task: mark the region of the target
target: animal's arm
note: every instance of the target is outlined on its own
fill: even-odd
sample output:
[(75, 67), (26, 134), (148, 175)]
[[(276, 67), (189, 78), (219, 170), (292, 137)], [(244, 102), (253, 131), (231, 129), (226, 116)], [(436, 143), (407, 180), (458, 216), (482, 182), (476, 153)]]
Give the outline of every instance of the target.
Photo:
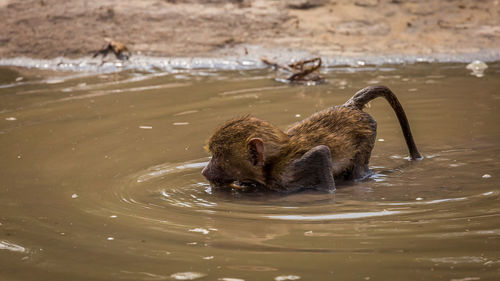
[(324, 145), (319, 145), (306, 152), (302, 157), (291, 162), (285, 170), (281, 184), (287, 191), (292, 191), (300, 189), (314, 189), (332, 192), (335, 190), (335, 184), (332, 172), (332, 163), (330, 149)]

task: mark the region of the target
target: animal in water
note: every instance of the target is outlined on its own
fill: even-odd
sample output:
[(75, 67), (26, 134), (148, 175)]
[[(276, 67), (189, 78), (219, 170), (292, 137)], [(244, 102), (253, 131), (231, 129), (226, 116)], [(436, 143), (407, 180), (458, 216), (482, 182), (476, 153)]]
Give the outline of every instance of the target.
[(103, 60), (110, 52), (114, 54), (117, 59), (124, 60), (128, 60), (130, 56), (131, 55), (129, 50), (126, 45), (122, 43), (117, 41), (109, 40), (105, 46), (105, 47), (101, 49), (94, 53), (93, 58), (97, 57), (98, 55), (102, 55)]
[(369, 86), (359, 91), (344, 104), (328, 108), (290, 126), (287, 130), (283, 131), (270, 123), (250, 116), (246, 116), (228, 121), (220, 126), (208, 140), (207, 149), (212, 156), (207, 166), (203, 169), (202, 174), (212, 185), (239, 188), (243, 186), (262, 186), (268, 189), (287, 193), (303, 189), (314, 189), (332, 192), (335, 190), (335, 182), (362, 178), (369, 174), (368, 164), (376, 137), (377, 123), (369, 114), (363, 111), (364, 106), (375, 98), (384, 97), (392, 107), (398, 119), (412, 160), (422, 158), (415, 144), (405, 112), (394, 93), (387, 86)]

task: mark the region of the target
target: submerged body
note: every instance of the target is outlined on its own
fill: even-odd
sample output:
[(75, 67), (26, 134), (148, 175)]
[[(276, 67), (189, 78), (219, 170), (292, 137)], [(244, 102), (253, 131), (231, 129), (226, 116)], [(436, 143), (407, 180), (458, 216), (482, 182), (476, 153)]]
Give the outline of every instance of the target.
[(310, 188), (332, 191), (335, 189), (335, 181), (354, 179), (362, 177), (368, 172), (368, 165), (376, 136), (376, 121), (367, 113), (362, 111), (365, 104), (375, 98), (382, 96), (387, 99), (395, 111), (402, 128), (412, 159), (417, 159), (421, 157), (414, 143), (404, 111), (394, 95), (386, 86), (375, 86), (362, 89), (343, 105), (327, 108), (293, 125), (284, 132), (267, 122), (248, 116), (226, 122), (210, 138), (208, 148), (212, 155), (212, 159), (202, 173), (212, 183), (218, 185), (226, 185), (236, 181), (246, 183), (255, 183), (273, 190), (284, 191), (294, 191), (299, 189)]
[(368, 170), (368, 162), (375, 142), (377, 125), (375, 120), (368, 114), (359, 109), (343, 106), (335, 106), (319, 112), (300, 122), (293, 125), (285, 131), (289, 138), (291, 150), (288, 157), (295, 158), (303, 154), (307, 151), (318, 145), (326, 145), (330, 151), (332, 163), (332, 174), (335, 180), (348, 180), (362, 177)]

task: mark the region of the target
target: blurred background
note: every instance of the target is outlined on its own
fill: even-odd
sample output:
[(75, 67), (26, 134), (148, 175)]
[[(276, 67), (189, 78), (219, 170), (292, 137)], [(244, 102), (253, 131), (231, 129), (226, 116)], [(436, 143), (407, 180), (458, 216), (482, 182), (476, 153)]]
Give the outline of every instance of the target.
[(476, 53), (486, 49), (497, 49), (500, 44), (500, 6), (498, 0), (272, 0), (102, 0), (77, 1), (55, 0), (0, 0), (0, 58), (23, 56), (36, 58), (77, 57), (88, 55), (104, 46), (106, 37), (122, 42), (134, 53), (155, 56), (209, 56), (257, 54), (266, 53), (270, 48), (279, 51), (288, 48), (305, 51), (322, 56), (373, 54), (420, 54), (443, 53), (451, 54)]

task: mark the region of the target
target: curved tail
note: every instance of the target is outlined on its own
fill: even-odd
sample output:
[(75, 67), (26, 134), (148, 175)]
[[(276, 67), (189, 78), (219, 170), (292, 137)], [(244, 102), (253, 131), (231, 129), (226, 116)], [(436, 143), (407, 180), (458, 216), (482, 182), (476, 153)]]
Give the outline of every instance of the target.
[(359, 91), (344, 104), (343, 106), (354, 108), (362, 110), (367, 103), (376, 98), (380, 97), (384, 97), (389, 103), (395, 112), (401, 127), (407, 145), (409, 150), (410, 154), (412, 160), (416, 160), (423, 159), (417, 148), (413, 138), (407, 118), (405, 113), (401, 105), (395, 95), (388, 87), (384, 86), (369, 86)]

